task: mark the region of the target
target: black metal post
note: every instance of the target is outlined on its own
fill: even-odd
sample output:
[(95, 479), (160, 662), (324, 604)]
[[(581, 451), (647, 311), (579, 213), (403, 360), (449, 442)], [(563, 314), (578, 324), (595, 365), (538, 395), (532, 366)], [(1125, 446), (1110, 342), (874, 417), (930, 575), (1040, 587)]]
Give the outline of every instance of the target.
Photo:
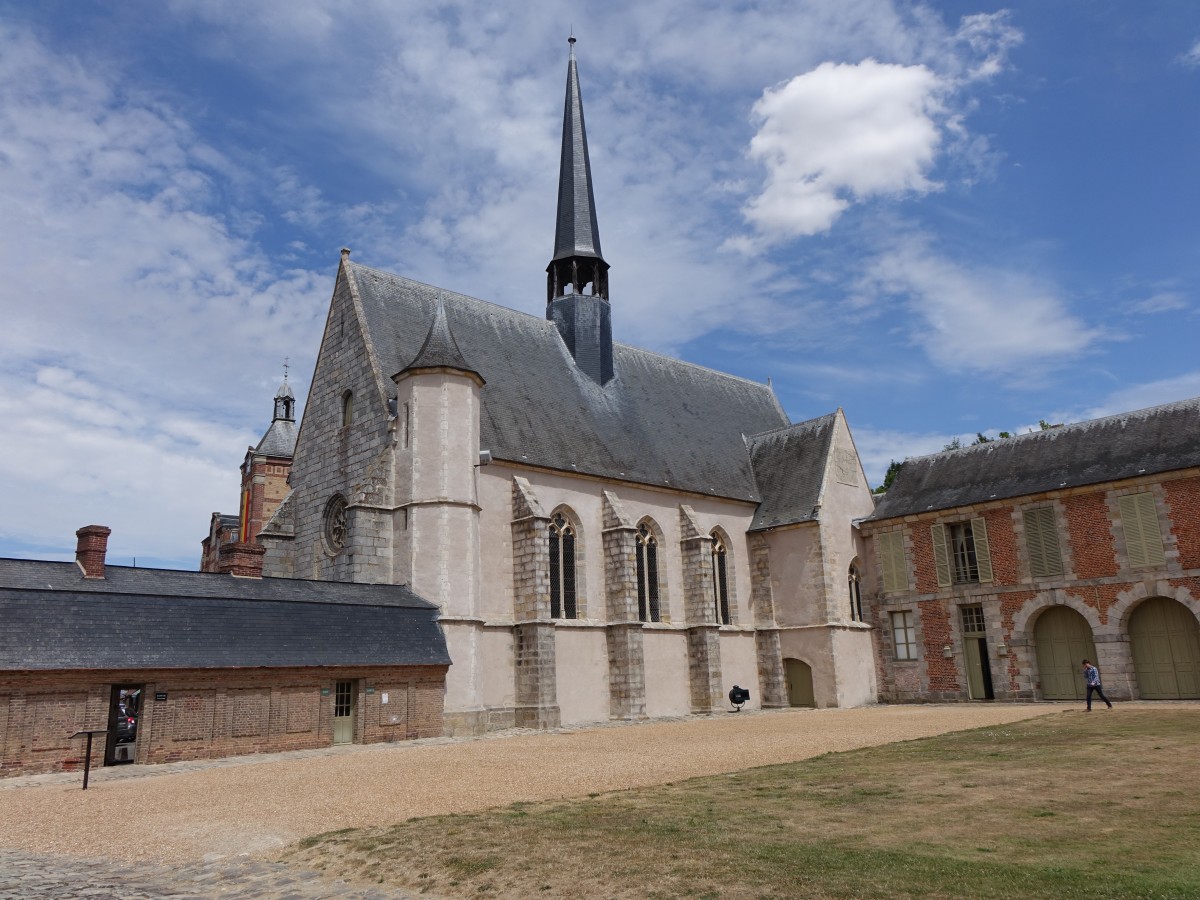
[(83, 790), (87, 790), (90, 770), (90, 759), (92, 750), (93, 734), (89, 731), (87, 735), (83, 784)]

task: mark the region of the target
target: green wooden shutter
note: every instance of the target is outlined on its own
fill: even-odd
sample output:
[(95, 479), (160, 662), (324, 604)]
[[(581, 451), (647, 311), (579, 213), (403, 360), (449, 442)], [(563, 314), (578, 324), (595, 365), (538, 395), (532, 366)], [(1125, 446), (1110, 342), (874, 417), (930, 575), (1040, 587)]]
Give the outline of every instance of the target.
[(945, 525), (939, 524), (931, 526), (931, 534), (937, 579), (939, 587), (948, 587), (952, 584), (951, 575), (950, 557)]
[(1130, 567), (1162, 565), (1165, 560), (1161, 534), (1153, 494), (1146, 492), (1119, 497), (1119, 504)]
[(879, 547), (883, 576), (883, 586), (885, 592), (896, 592), (908, 590), (908, 581), (904, 554), (903, 531), (892, 531), (879, 534)]
[(1063, 574), (1063, 567), (1053, 507), (1047, 506), (1024, 510), (1024, 520), (1027, 548), (1029, 553), (1031, 574), (1036, 577), (1045, 577)]
[(993, 582), (993, 576), (986, 523), (983, 518), (971, 519), (972, 533), (978, 571), (978, 580), (982, 583)]

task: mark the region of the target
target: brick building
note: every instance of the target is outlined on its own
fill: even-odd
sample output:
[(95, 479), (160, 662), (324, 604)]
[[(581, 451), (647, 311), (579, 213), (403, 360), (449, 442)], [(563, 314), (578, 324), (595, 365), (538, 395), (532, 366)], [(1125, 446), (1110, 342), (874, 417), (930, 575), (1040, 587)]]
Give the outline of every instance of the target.
[(216, 512), (212, 514), (208, 536), (202, 541), (201, 572), (220, 572), (220, 554), (222, 546), (244, 540), (252, 542), (288, 493), (288, 480), (296, 443), (295, 395), (286, 378), (275, 393), (272, 422), (256, 446), (248, 447), (241, 469), (239, 512), (237, 516)]
[(81, 765), (86, 741), (73, 735), (82, 730), (109, 730), (93, 744), (93, 763), (147, 763), (327, 746), (335, 743), (392, 741), (441, 735), (445, 674), (450, 661), (434, 607), (401, 586), (319, 583), (257, 577), (263, 548), (238, 543), (223, 547), (221, 574), (105, 566), (107, 527), (80, 528), (76, 563), (0, 559), (0, 775), (54, 771)]
[(1200, 698), (1200, 400), (1192, 400), (962, 448), (904, 462), (872, 515), (860, 524), (867, 564), (864, 587), (877, 637), (878, 676), (882, 700), (1009, 699), (1080, 699), (1085, 693), (1079, 665), (1084, 657), (1098, 663), (1108, 695), (1115, 698), (1162, 699)]

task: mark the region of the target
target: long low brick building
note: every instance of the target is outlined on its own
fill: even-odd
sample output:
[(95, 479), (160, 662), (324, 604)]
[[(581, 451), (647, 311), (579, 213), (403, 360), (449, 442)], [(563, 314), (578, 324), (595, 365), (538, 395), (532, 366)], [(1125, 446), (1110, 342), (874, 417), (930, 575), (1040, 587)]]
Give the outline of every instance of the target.
[(894, 701), (969, 699), (1082, 699), (1081, 660), (1098, 661), (1108, 695), (1120, 699), (1200, 699), (1200, 398), (1008, 438), (905, 461), (873, 514), (860, 525), (868, 560), (866, 589), (876, 636), (880, 699)]
[(48, 772), (82, 765), (85, 742), (77, 733), (96, 730), (92, 764), (149, 763), (441, 735), (445, 676), (450, 662), (436, 607), (402, 586), (334, 583), (255, 577), (263, 549), (242, 544), (224, 547), (223, 574), (105, 566), (107, 527), (81, 528), (76, 563), (2, 559), (0, 566), (0, 775)]

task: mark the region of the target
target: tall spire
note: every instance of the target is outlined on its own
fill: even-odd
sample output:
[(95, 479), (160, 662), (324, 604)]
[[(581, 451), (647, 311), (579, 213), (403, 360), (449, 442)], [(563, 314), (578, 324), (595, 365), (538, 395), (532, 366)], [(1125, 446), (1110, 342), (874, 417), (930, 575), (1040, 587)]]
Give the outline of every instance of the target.
[(607, 275), (608, 265), (603, 259), (596, 214), (584, 117), (574, 47), (576, 39), (571, 35), (563, 121), (558, 199), (554, 253), (548, 269), (548, 301), (568, 293), (582, 293), (589, 283), (592, 287), (590, 293), (608, 299)]
[(610, 311), (608, 295), (608, 263), (602, 258), (592, 185), (585, 126), (574, 49), (575, 37), (569, 37), (570, 48), (564, 114), (554, 255), (547, 269), (547, 318), (554, 322), (578, 369), (602, 387), (614, 377)]

